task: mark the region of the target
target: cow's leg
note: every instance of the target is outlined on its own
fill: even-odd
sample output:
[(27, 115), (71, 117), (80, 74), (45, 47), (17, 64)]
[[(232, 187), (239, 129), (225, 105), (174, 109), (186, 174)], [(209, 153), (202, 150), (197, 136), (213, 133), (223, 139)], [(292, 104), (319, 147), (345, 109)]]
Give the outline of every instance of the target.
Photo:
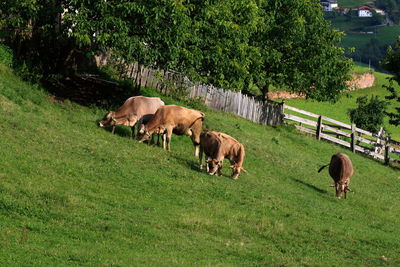
[(218, 169), (218, 175), (221, 176), (222, 176), (222, 173), (223, 163), (222, 161)]
[(199, 158), (199, 169), (202, 170), (203, 166), (202, 165), (203, 151), (203, 149), (200, 145)]
[(191, 128), (191, 132), (192, 132), (191, 136), (190, 136), (195, 147), (195, 157), (197, 157), (199, 153), (200, 139), (201, 134), (202, 130), (202, 120), (198, 119)]
[(193, 144), (195, 147), (195, 157), (198, 157), (199, 155), (200, 139), (200, 134), (193, 133), (190, 137), (191, 137)]
[(167, 133), (166, 132), (162, 134), (163, 142), (162, 141), (163, 145), (162, 143), (163, 150), (166, 150), (166, 139)]
[(115, 130), (115, 124), (112, 129), (112, 134), (114, 134)]
[(152, 133), (151, 135), (147, 141), (147, 145), (150, 146), (152, 141), (153, 135)]
[(135, 139), (135, 125), (131, 126), (131, 138), (134, 139)]
[(160, 133), (158, 133), (157, 136), (157, 146), (160, 146)]
[(350, 181), (348, 179), (347, 181), (344, 188), (344, 196), (346, 200), (347, 198), (347, 191), (349, 191), (349, 190), (348, 186)]
[(167, 146), (167, 150), (170, 151), (170, 147), (172, 135), (173, 130), (172, 127), (168, 127), (170, 128), (167, 128), (167, 134), (166, 138)]

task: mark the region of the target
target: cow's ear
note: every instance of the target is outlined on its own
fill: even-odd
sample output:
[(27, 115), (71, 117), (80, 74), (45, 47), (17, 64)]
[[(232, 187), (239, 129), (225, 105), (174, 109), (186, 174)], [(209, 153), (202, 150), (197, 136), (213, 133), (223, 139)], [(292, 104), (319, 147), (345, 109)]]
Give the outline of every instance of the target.
[(116, 120), (114, 116), (113, 115), (111, 119), (115, 122), (116, 122)]
[(229, 168), (234, 169), (234, 167), (236, 166), (233, 165), (229, 166)]

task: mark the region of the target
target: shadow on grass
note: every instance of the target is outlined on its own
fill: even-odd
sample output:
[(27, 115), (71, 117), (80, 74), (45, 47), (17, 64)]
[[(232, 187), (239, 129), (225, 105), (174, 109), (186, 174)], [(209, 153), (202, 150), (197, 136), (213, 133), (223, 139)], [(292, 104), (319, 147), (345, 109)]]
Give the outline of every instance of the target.
[[(212, 177), (206, 171), (205, 161), (203, 158), (203, 168), (201, 171), (199, 168), (199, 161), (198, 157), (194, 157), (193, 155), (193, 159), (190, 157), (186, 157), (183, 155), (178, 155), (174, 154), (176, 155), (170, 155), (179, 162), (177, 163), (180, 164), (200, 174), (204, 174), (209, 176)], [(222, 179), (222, 178), (231, 179), (230, 172), (229, 173), (223, 172), (222, 176), (214, 175), (215, 176)], [(194, 158), (194, 162), (193, 160)]]
[[(121, 126), (117, 125), (115, 128), (114, 134), (119, 135), (117, 136), (131, 138), (131, 130), (129, 127)], [(98, 126), (99, 120), (95, 121), (95, 123), (97, 126), (97, 127), (101, 128), (106, 131), (112, 134), (112, 130), (113, 128), (112, 126), (102, 127)], [(136, 128), (134, 129), (136, 130)], [(135, 132), (136, 135), (136, 131)]]
[(329, 191), (325, 190), (319, 188), (315, 186), (300, 180), (296, 178), (290, 178), (294, 181), (300, 184), (307, 186), (307, 187), (312, 189), (319, 193), (323, 194), (327, 194), (328, 192)]
[[(172, 154), (171, 152), (171, 156), (175, 159), (176, 159), (178, 163), (191, 169), (195, 171), (201, 172), (198, 165), (198, 158), (197, 158), (193, 156), (193, 158), (191, 157), (185, 157), (185, 155)], [(195, 159), (195, 161), (192, 160)]]

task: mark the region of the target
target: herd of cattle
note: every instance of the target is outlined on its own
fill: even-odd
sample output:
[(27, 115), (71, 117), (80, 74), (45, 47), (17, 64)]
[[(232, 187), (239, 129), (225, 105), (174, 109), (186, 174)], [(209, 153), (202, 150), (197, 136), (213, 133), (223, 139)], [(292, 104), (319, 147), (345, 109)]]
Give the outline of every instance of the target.
[[(100, 127), (113, 126), (112, 133), (114, 133), (115, 125), (123, 125), (131, 127), (132, 131), (132, 138), (135, 138), (135, 126), (137, 123), (137, 133), (136, 138), (141, 142), (146, 140), (150, 143), (154, 134), (158, 135), (158, 144), (161, 135), (163, 149), (170, 150), (172, 134), (189, 136), (191, 139), (195, 148), (195, 156), (199, 158), (199, 168), (202, 169), (203, 152), (206, 158), (206, 166), (207, 172), (211, 175), (217, 174), (222, 176), (222, 167), (224, 159), (228, 159), (232, 165), (230, 167), (232, 170), (231, 178), (237, 179), (241, 171), (247, 173), (243, 167), (243, 163), (245, 155), (245, 150), (244, 146), (232, 137), (224, 133), (213, 131), (203, 130), (202, 125), (204, 118), (204, 113), (199, 111), (175, 105), (166, 105), (159, 97), (153, 97), (135, 96), (127, 99), (124, 104), (115, 111), (108, 111), (99, 123)], [(333, 185), (336, 189), (336, 195), (339, 199), (343, 193), (347, 197), (347, 191), (351, 191), (348, 186), (353, 172), (352, 164), (347, 155), (341, 153), (333, 155), (330, 163), (320, 168), (319, 172), (325, 167), (329, 165), (329, 172), (335, 183)]]

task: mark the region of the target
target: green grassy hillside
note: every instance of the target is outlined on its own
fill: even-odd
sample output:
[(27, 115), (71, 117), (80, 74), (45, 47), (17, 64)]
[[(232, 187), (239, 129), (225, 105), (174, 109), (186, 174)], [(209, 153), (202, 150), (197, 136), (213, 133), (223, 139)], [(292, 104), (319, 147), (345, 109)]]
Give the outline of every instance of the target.
[[(346, 123), (350, 123), (350, 119), (348, 115), (348, 109), (357, 107), (356, 98), (362, 96), (367, 95), (369, 99), (372, 96), (378, 96), (382, 99), (390, 93), (382, 85), (388, 85), (388, 79), (389, 75), (379, 72), (374, 72), (375, 77), (375, 85), (372, 87), (353, 91), (343, 95), (339, 101), (335, 103), (323, 102), (301, 99), (292, 99), (284, 101), (287, 105), (292, 106), (311, 112), (329, 117)], [(400, 128), (389, 124), (387, 118), (384, 127), (390, 134), (393, 139), (400, 140)], [(355, 66), (353, 72), (358, 73), (368, 72), (368, 67)], [(395, 102), (391, 102), (389, 109), (393, 109), (399, 105)], [(399, 90), (398, 86), (396, 84), (397, 90)]]
[(356, 49), (360, 49), (364, 47), (369, 43), (372, 38), (376, 38), (381, 46), (386, 45), (393, 45), (395, 43), (396, 39), (400, 34), (400, 26), (394, 26), (392, 27), (384, 27), (378, 28), (376, 34), (365, 34), (347, 33), (342, 39), (341, 44), (345, 47), (353, 47)]
[[(387, 263), (392, 266), (400, 265), (399, 251), (400, 233), (399, 172), (372, 160), (350, 153), (335, 145), (317, 141), (288, 127), (266, 127), (229, 115), (205, 109), (207, 127), (225, 132), (235, 137), (245, 145), (247, 153), (244, 166), (250, 172), (235, 181), (229, 178), (227, 166), (222, 177), (210, 176), (198, 170), (189, 138), (173, 136), (171, 152), (129, 140), (127, 129), (119, 129), (115, 136), (95, 124), (106, 110), (83, 107), (67, 101), (58, 101), (37, 88), (23, 83), (7, 68), (0, 64), (0, 261), (3, 266), (192, 266), (248, 266), (252, 265), (279, 266), (377, 266)], [(355, 167), (349, 199), (337, 200), (330, 185), (331, 179), (326, 170), (319, 174), (315, 170), (329, 161), (331, 154), (345, 151), (351, 158)]]
[(339, 0), (338, 3), (340, 7), (351, 8), (355, 8), (363, 4), (365, 4), (369, 2), (370, 1), (362, 0)]

